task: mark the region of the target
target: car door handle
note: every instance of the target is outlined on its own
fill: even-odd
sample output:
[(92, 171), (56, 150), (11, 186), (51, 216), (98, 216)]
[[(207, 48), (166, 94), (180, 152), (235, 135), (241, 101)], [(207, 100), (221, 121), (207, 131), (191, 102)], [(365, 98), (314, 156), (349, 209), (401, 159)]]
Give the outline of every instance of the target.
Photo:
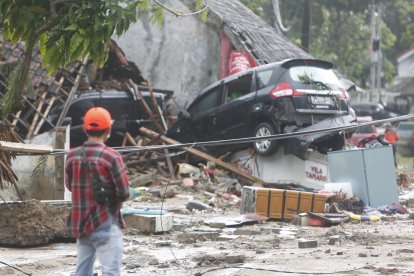
[(216, 125), (216, 117), (212, 117), (212, 124), (215, 125)]

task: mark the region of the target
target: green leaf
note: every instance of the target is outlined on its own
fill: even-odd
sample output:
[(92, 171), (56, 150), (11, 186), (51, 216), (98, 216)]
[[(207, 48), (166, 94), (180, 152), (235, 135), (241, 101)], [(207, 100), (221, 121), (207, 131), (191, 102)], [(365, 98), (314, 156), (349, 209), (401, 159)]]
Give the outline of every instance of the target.
[(40, 52), (42, 56), (44, 56), (46, 52), (46, 45), (48, 38), (48, 37), (47, 33), (43, 33), (39, 38), (40, 44)]

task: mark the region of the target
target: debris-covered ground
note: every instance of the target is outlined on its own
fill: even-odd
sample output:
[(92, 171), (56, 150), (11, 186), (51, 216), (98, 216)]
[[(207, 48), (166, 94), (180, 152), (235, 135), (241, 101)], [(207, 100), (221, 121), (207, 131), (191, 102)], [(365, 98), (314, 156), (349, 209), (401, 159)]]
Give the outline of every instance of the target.
[[(128, 202), (125, 207), (137, 209), (163, 210), (174, 218), (172, 230), (164, 234), (143, 234), (133, 228), (129, 228), (124, 231), (124, 252), (123, 275), (197, 275), (256, 275), (282, 275), (286, 273), (299, 275), (303, 273), (310, 274), (360, 275), (408, 275), (414, 273), (414, 192), (407, 188), (401, 191), (400, 201), (408, 206), (408, 214), (391, 214), (383, 216), (380, 222), (360, 222), (354, 221), (331, 227), (307, 227), (297, 226), (287, 222), (266, 221), (252, 222), (236, 227), (225, 227), (225, 223), (234, 220), (234, 224), (240, 223), (240, 217), (237, 197), (219, 197), (197, 185), (193, 186), (173, 185), (165, 195), (165, 202), (157, 193), (164, 196), (163, 190), (151, 189), (147, 191), (141, 191), (141, 195)], [(0, 275), (25, 275), (15, 268), (32, 275), (69, 275), (74, 272), (76, 260), (76, 243), (54, 243), (44, 246), (21, 248), (0, 247)], [(199, 202), (214, 205), (206, 210), (197, 211), (206, 207)], [(186, 206), (196, 206), (191, 213)], [(208, 226), (203, 222), (210, 218)], [(16, 229), (21, 234), (25, 229)], [(100, 273), (98, 261), (96, 271)], [(206, 182), (203, 187), (209, 187)], [(8, 267), (4, 263), (14, 267)]]

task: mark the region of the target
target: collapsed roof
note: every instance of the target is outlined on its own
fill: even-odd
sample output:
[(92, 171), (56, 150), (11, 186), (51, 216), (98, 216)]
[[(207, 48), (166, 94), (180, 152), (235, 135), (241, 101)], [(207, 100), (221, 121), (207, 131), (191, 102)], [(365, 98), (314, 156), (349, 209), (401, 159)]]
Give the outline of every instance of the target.
[[(23, 103), (16, 112), (8, 117), (7, 121), (18, 129), (18, 133), (27, 139), (31, 138), (41, 132), (43, 125), (47, 124), (53, 128), (60, 125), (60, 121), (55, 125), (46, 118), (54, 105), (64, 104), (69, 101), (70, 96), (79, 90), (83, 90), (87, 91), (91, 86), (98, 90), (105, 89), (112, 89), (121, 90), (125, 89), (123, 84), (129, 79), (140, 85), (144, 80), (139, 69), (134, 63), (127, 60), (122, 50), (112, 39), (109, 44), (110, 51), (107, 62), (102, 69), (99, 69), (88, 60), (79, 60), (53, 72), (49, 77), (47, 74), (47, 68), (42, 68), (42, 61), (38, 45), (34, 50), (32, 54), (32, 59), (29, 72), (31, 88), (30, 92), (23, 95)], [(0, 95), (3, 96), (6, 90), (6, 78), (3, 70), (9, 65), (23, 60), (24, 44), (20, 43), (13, 45), (9, 42), (0, 43), (0, 51), (1, 55), (0, 66)]]
[(265, 64), (291, 58), (312, 58), (312, 56), (280, 34), (272, 27), (261, 18), (255, 14), (238, 0), (229, 0), (225, 1), (219, 0), (209, 0), (208, 3), (210, 11), (221, 23), (226, 34), (231, 40), (234, 46), (240, 50), (244, 50), (250, 53), (258, 64)]

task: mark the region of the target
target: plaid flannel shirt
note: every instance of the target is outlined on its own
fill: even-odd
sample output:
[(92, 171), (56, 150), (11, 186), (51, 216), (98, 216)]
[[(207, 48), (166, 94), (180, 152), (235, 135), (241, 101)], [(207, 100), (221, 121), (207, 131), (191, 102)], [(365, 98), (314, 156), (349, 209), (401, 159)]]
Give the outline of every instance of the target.
[[(93, 172), (90, 175), (86, 166), (82, 166), (83, 159), (81, 155), (81, 146), (70, 150), (67, 155), (67, 161), (65, 170), (66, 178), (65, 185), (72, 193), (72, 208), (66, 224), (74, 237), (86, 236), (92, 233), (95, 229), (109, 218), (110, 213), (115, 214), (115, 211), (107, 206), (95, 202), (93, 197), (92, 184), (90, 177), (99, 175), (106, 183), (113, 183), (115, 186), (115, 196), (116, 202), (120, 203), (126, 201), (129, 197), (129, 183), (120, 153), (108, 147), (102, 143), (92, 142), (87, 142), (84, 144), (87, 159)], [(120, 212), (116, 212), (118, 225), (123, 229), (125, 225), (122, 216)]]

